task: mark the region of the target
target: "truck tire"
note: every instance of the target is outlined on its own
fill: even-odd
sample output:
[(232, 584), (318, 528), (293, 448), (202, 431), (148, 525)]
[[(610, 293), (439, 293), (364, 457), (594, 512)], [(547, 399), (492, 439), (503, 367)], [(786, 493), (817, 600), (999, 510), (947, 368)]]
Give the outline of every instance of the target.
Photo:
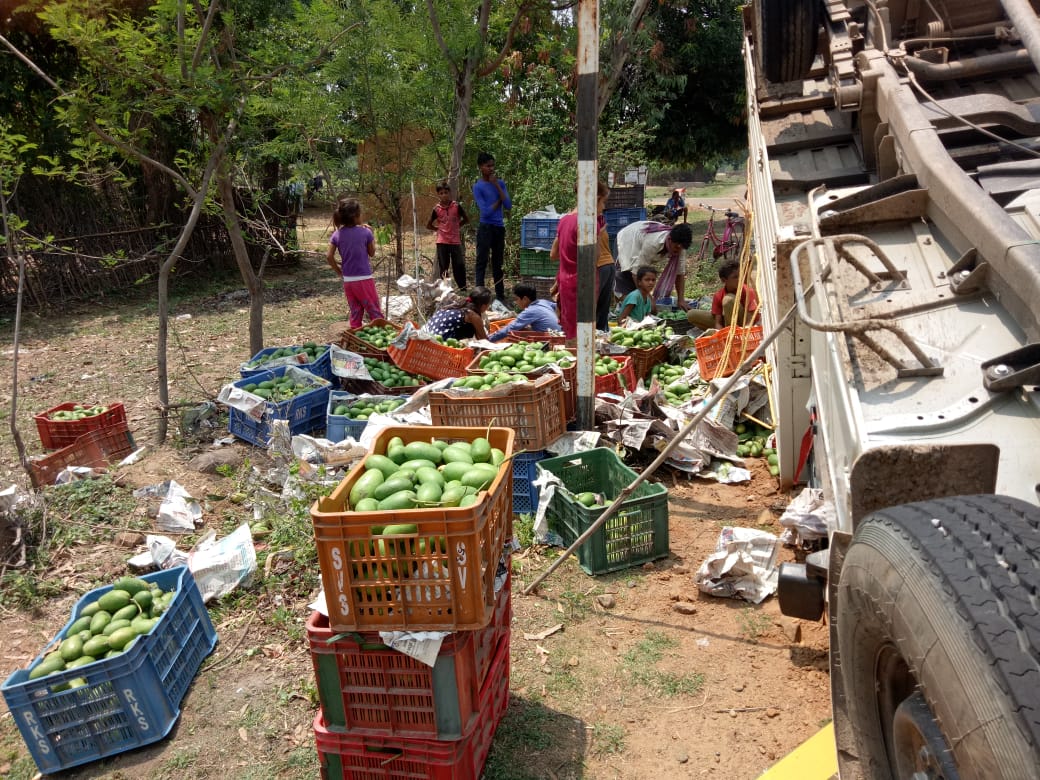
[(969, 780), (1023, 780), (1040, 778), (1040, 614), (1036, 605), (1040, 587), (1040, 509), (1015, 498), (989, 495), (946, 498), (903, 505), (873, 513), (858, 525), (842, 567), (834, 608), (838, 641), (838, 656), (850, 726), (856, 735), (863, 776), (877, 779), (921, 777)]
[(758, 11), (758, 28), (757, 45), (759, 53), (759, 64), (766, 78), (771, 82), (783, 82), (804, 79), (811, 69), (817, 47), (820, 5), (819, 0), (763, 0), (755, 4)]

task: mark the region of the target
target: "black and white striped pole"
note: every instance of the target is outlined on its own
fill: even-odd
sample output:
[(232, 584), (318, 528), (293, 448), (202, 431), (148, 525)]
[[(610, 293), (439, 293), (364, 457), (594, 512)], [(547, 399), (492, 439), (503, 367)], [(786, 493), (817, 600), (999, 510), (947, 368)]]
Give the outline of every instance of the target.
[(598, 0), (578, 0), (577, 99), (577, 207), (578, 211), (577, 258), (577, 397), (576, 412), (580, 430), (592, 430), (594, 426), (595, 305), (598, 287), (596, 263), (597, 255), (597, 222), (598, 140), (599, 14)]

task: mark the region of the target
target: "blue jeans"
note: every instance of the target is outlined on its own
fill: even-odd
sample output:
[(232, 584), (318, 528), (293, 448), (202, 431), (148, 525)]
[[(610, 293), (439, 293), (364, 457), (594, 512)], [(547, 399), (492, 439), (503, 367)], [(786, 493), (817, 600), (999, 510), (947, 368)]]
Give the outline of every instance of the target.
[(476, 253), (475, 282), (476, 286), (485, 286), (485, 278), (489, 257), (491, 262), (492, 274), (496, 298), (501, 301), (505, 301), (505, 293), (503, 267), (505, 239), (505, 227), (480, 223), (477, 230), (476, 239)]

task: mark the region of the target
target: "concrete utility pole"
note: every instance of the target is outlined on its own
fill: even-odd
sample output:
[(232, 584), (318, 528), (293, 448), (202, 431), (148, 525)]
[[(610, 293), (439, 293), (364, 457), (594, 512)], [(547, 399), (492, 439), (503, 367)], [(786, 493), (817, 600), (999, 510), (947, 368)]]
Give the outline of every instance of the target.
[(578, 232), (577, 271), (577, 420), (581, 429), (592, 430), (594, 422), (595, 304), (598, 286), (596, 266), (597, 252), (597, 221), (596, 205), (598, 173), (598, 146), (599, 12), (598, 0), (578, 0), (577, 158), (578, 162), (577, 181)]

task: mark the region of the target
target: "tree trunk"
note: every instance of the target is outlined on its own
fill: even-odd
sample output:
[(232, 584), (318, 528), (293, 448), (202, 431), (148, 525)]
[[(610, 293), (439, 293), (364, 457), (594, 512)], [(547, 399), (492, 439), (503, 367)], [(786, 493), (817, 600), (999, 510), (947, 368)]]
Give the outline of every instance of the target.
[(20, 335), (21, 315), (25, 275), (25, 257), (20, 242), (11, 227), (9, 219), (8, 202), (3, 186), (5, 176), (0, 173), (0, 217), (3, 223), (3, 234), (8, 251), (9, 258), (13, 257), (17, 266), (17, 286), (13, 344), (11, 402), (9, 416), (10, 430), (22, 467), (31, 480), (31, 473), (24, 443), (17, 425), (18, 379), (18, 370)]
[(253, 271), (243, 234), (239, 215), (234, 202), (234, 192), (229, 165), (225, 161), (217, 175), (217, 186), (223, 211), (225, 224), (232, 246), (236, 263), (249, 293), (249, 328), (250, 354), (254, 355), (263, 349), (263, 308), (264, 302), (263, 265), (258, 273)]
[(448, 179), (455, 197), (459, 198), (462, 159), (464, 154), (469, 122), (470, 112), (474, 89), (473, 80), (476, 65), (467, 58), (456, 84), (456, 114)]

